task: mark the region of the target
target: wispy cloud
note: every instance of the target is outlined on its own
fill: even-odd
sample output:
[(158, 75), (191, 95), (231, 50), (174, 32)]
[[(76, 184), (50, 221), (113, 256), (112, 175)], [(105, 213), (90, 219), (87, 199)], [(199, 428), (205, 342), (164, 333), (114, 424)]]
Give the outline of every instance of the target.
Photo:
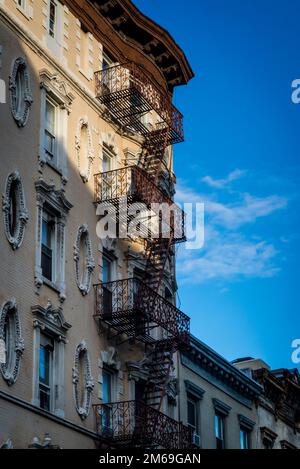
[(258, 218), (265, 217), (280, 209), (287, 207), (287, 199), (276, 195), (269, 196), (262, 198), (256, 197), (249, 194), (242, 194), (241, 200), (232, 204), (224, 204), (208, 200), (205, 204), (205, 208), (208, 214), (212, 215), (212, 223), (220, 225), (230, 229), (235, 229), (240, 227), (243, 225), (255, 222)]
[(272, 277), (278, 273), (281, 269), (276, 264), (276, 260), (278, 252), (272, 243), (264, 241), (256, 242), (252, 240), (248, 240), (242, 235), (229, 236), (219, 233), (218, 236), (209, 242), (204, 250), (198, 252), (198, 256), (195, 256), (195, 251), (183, 251), (178, 263), (178, 271), (183, 282), (194, 283), (203, 283), (211, 280), (234, 281), (238, 281), (247, 278), (265, 278)]
[(221, 179), (215, 179), (211, 176), (207, 175), (200, 180), (205, 183), (209, 186), (213, 188), (220, 189), (226, 188), (232, 182), (241, 178), (247, 174), (247, 170), (242, 170), (237, 168), (228, 174), (225, 178)]
[[(277, 195), (271, 195), (264, 197), (259, 197), (246, 193), (232, 194), (230, 203), (225, 203), (219, 200), (216, 193), (202, 194), (186, 186), (183, 181), (179, 181), (177, 192), (177, 200), (181, 202), (204, 202), (205, 212), (205, 241), (204, 248), (198, 251), (182, 250), (178, 260), (178, 271), (183, 282), (200, 283), (211, 280), (236, 281), (246, 278), (266, 278), (276, 276), (281, 269), (279, 262), (279, 252), (274, 243), (259, 236), (254, 232), (249, 236), (243, 229), (246, 225), (253, 224), (260, 218), (269, 217), (276, 212), (287, 207), (288, 199)], [(232, 200), (233, 195), (236, 199)]]

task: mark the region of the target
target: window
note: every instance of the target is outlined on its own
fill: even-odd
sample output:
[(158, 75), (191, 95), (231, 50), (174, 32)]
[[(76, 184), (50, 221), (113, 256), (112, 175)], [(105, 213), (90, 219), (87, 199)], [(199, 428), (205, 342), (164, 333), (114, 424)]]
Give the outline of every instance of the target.
[(103, 172), (107, 172), (111, 170), (112, 164), (112, 158), (109, 153), (105, 150), (103, 152), (102, 169)]
[(240, 431), (240, 448), (243, 449), (250, 449), (250, 431), (246, 429), (241, 428)]
[(169, 289), (169, 288), (166, 287), (165, 290), (165, 299), (169, 302), (173, 304), (174, 300), (174, 297), (172, 293)]
[(187, 400), (187, 420), (188, 426), (192, 429), (194, 434), (199, 434), (199, 405), (198, 401), (191, 396), (188, 395)]
[(54, 309), (51, 303), (48, 299), (47, 307), (37, 305), (30, 307), (33, 315), (34, 333), (33, 348), (34, 352), (33, 367), (33, 404), (60, 417), (64, 417), (64, 388), (65, 382), (64, 359), (64, 348), (67, 340), (66, 334), (71, 325), (66, 322), (61, 308)]
[(113, 375), (112, 371), (107, 368), (104, 368), (102, 374), (103, 383), (102, 386), (102, 396), (103, 404), (108, 404), (103, 406), (102, 417), (102, 432), (106, 433), (110, 432), (111, 428), (111, 408), (109, 404), (112, 403), (112, 385)]
[(50, 411), (52, 410), (53, 374), (53, 360), (54, 344), (52, 339), (41, 334), (41, 338), (39, 352), (39, 395), (40, 407), (45, 410)]
[(61, 301), (65, 300), (65, 228), (67, 219), (67, 215), (72, 206), (66, 198), (63, 190), (56, 190), (53, 185), (48, 185), (44, 180), (40, 180), (35, 183), (37, 194), (37, 235), (36, 252), (35, 275), (35, 284), (38, 289), (44, 284), (46, 284), (57, 292)]
[(59, 76), (53, 75), (45, 69), (40, 74), (41, 103), (40, 112), (40, 130), (39, 153), (39, 161), (41, 165), (48, 164), (57, 172), (61, 175), (64, 185), (67, 181), (68, 137), (68, 117), (74, 97), (69, 91), (68, 84), (62, 80)]
[(51, 281), (55, 282), (55, 245), (56, 225), (56, 221), (55, 216), (45, 209), (43, 212), (42, 225), (42, 232), (41, 255), (41, 262), (42, 276)]
[(46, 99), (45, 114), (45, 126), (44, 147), (45, 151), (50, 158), (54, 159), (56, 155), (55, 147), (56, 145), (55, 134), (56, 136), (56, 105), (48, 98)]
[(224, 431), (224, 417), (221, 415), (216, 413), (215, 416), (215, 428), (216, 444), (216, 448), (219, 449), (223, 449), (225, 448)]
[(18, 5), (22, 8), (24, 9), (26, 4), (26, 0), (18, 0)]
[(103, 262), (102, 281), (104, 285), (103, 286), (103, 308), (105, 316), (111, 316), (112, 312), (112, 296), (111, 285), (108, 283), (111, 282), (111, 272), (112, 268), (111, 264), (112, 264), (111, 260), (103, 255)]
[(103, 52), (102, 67), (102, 75), (103, 91), (110, 92), (111, 86), (110, 80), (111, 74), (109, 69), (113, 66), (113, 61), (106, 52)]
[(57, 12), (57, 4), (55, 0), (50, 0), (49, 9), (49, 21), (48, 28), (49, 26), (48, 32), (49, 30), (49, 35), (54, 38), (56, 36), (56, 32)]

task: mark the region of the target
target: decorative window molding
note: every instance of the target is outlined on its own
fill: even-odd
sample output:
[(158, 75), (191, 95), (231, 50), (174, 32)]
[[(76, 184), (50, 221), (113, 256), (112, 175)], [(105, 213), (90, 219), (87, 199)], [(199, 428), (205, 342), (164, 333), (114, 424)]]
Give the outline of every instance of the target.
[[(73, 393), (76, 409), (79, 415), (82, 420), (86, 419), (89, 414), (91, 405), (91, 395), (94, 387), (94, 383), (93, 378), (91, 372), (91, 366), (90, 359), (86, 343), (83, 339), (78, 345), (75, 352), (73, 372), (72, 378), (73, 384)], [(83, 372), (82, 376), (80, 372), (81, 368)], [(85, 382), (81, 382), (82, 379)]]
[(270, 429), (271, 428), (265, 427), (260, 427), (261, 437), (262, 442), (265, 447), (269, 448), (273, 448), (273, 447), (278, 436), (279, 435)]
[(185, 384), (185, 388), (187, 393), (191, 395), (196, 399), (198, 400), (202, 400), (205, 393), (205, 390), (204, 390), (190, 381), (189, 380), (185, 380), (184, 382)]
[[(92, 138), (92, 134), (88, 120), (86, 116), (80, 118), (77, 127), (77, 132), (75, 136), (75, 148), (77, 156), (77, 163), (79, 171), (80, 176), (85, 184), (90, 178), (92, 165), (95, 157), (94, 154)], [(83, 148), (83, 143), (82, 134), (84, 130), (87, 135), (86, 144), (86, 148)], [(85, 159), (87, 161), (82, 161)]]
[[(60, 301), (62, 302), (66, 299), (65, 288), (65, 229), (68, 212), (73, 206), (65, 197), (64, 191), (60, 190), (55, 190), (55, 186), (52, 184), (48, 184), (42, 180), (38, 180), (35, 184), (37, 195), (37, 215), (36, 238), (36, 250), (35, 273), (35, 284), (38, 291), (44, 283), (53, 289), (58, 292)], [(41, 262), (42, 232), (42, 228), (43, 212), (46, 207), (51, 209), (56, 215), (55, 229), (56, 228), (54, 262), (55, 266), (55, 278), (51, 281), (47, 280), (43, 275)]]
[(218, 399), (214, 398), (212, 399), (214, 408), (217, 413), (225, 417), (228, 416), (232, 408)]
[(29, 111), (31, 106), (33, 102), (33, 99), (30, 87), (30, 79), (26, 60), (22, 57), (18, 57), (13, 64), (11, 76), (9, 78), (10, 101), (11, 109), (12, 114), (14, 119), (19, 127), (23, 127), (25, 126), (29, 116)]
[(64, 386), (65, 382), (64, 361), (65, 345), (67, 342), (67, 333), (71, 326), (65, 319), (63, 313), (62, 308), (54, 308), (50, 300), (45, 307), (38, 305), (31, 306), (33, 317), (34, 337), (33, 344), (34, 353), (33, 360), (33, 396), (32, 403), (40, 408), (40, 399), (39, 376), (40, 362), (39, 364), (41, 337), (46, 336), (52, 339), (54, 344), (52, 374), (51, 392), (52, 396), (50, 413), (51, 412), (60, 417), (64, 418)]
[[(51, 74), (48, 70), (42, 69), (40, 73), (41, 103), (40, 148), (39, 146), (39, 161), (41, 169), (46, 163), (61, 174), (63, 183), (67, 182), (67, 146), (68, 124), (68, 115), (70, 114), (72, 104), (75, 98), (66, 82), (57, 74)], [(46, 113), (46, 105), (48, 99), (55, 108), (55, 143), (54, 154), (50, 157), (46, 150), (45, 145)]]
[(21, 335), (21, 328), (16, 301), (15, 299), (11, 299), (2, 306), (0, 318), (0, 341), (5, 344), (6, 357), (6, 361), (0, 365), (1, 372), (4, 379), (9, 386), (16, 382), (20, 368), (20, 362), (24, 349), (24, 342)]
[(255, 425), (255, 422), (241, 414), (238, 414), (238, 418), (240, 425), (240, 427), (248, 431), (252, 431)]
[[(91, 283), (92, 276), (95, 265), (94, 259), (92, 253), (92, 247), (88, 229), (88, 226), (86, 224), (79, 226), (77, 233), (76, 240), (74, 246), (75, 275), (77, 285), (79, 289), (83, 296), (87, 295), (90, 291)], [(80, 266), (80, 255), (84, 255), (84, 269), (85, 270), (81, 271)], [(80, 251), (83, 243), (83, 252)]]
[[(16, 171), (8, 175), (6, 182), (5, 191), (3, 195), (3, 205), (2, 205), (4, 217), (4, 227), (6, 236), (13, 250), (15, 250), (21, 246), (24, 237), (25, 227), (28, 220), (28, 212), (26, 208), (23, 187), (20, 175), (18, 171)], [(14, 220), (12, 229), (12, 216)]]

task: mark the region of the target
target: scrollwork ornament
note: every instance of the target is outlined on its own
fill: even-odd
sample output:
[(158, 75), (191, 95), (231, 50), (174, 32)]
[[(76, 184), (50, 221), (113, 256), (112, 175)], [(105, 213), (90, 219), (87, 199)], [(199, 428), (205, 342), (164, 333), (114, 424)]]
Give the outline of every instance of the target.
[[(28, 212), (25, 203), (25, 198), (21, 178), (19, 173), (20, 172), (16, 171), (8, 175), (6, 182), (5, 191), (3, 195), (3, 199), (2, 206), (4, 218), (4, 227), (6, 236), (13, 250), (15, 250), (21, 246), (24, 237), (25, 227), (28, 220)], [(15, 218), (15, 225), (13, 233), (11, 232), (10, 219), (11, 206), (12, 202), (11, 197), (11, 193), (12, 187), (15, 191), (15, 211), (16, 209)]]
[[(11, 348), (9, 355), (10, 357), (9, 363), (1, 363), (0, 367), (2, 375), (8, 385), (12, 385), (16, 382), (20, 368), (20, 362), (24, 349), (24, 341), (21, 334), (21, 327), (18, 312), (16, 301), (15, 299), (11, 299), (2, 305), (0, 316), (0, 338), (4, 341), (10, 340), (10, 343), (5, 343), (6, 351), (7, 351)], [(5, 333), (5, 329), (8, 323), (8, 315), (11, 315), (10, 320), (12, 323), (11, 330), (12, 334), (10, 334), (8, 339)]]
[[(86, 419), (89, 413), (91, 405), (91, 397), (94, 386), (94, 381), (91, 372), (91, 366), (90, 359), (86, 343), (83, 339), (77, 347), (75, 351), (74, 364), (72, 376), (73, 388), (73, 393), (75, 405), (77, 412), (82, 420)], [(82, 365), (84, 370), (82, 378), (84, 379), (82, 395), (80, 392), (80, 376), (79, 374), (80, 362), (82, 359), (83, 361)]]
[[(87, 295), (90, 291), (91, 283), (92, 276), (95, 265), (94, 259), (92, 253), (92, 247), (88, 229), (88, 226), (85, 224), (79, 227), (77, 233), (76, 240), (74, 246), (74, 253), (73, 255), (75, 263), (75, 273), (76, 283), (79, 289), (83, 296)], [(85, 263), (85, 268), (83, 272), (80, 272), (80, 248), (83, 239), (85, 244), (84, 255), (86, 256)]]
[[(25, 126), (29, 116), (29, 111), (31, 106), (33, 102), (33, 99), (30, 87), (30, 80), (28, 68), (26, 60), (22, 57), (18, 57), (13, 63), (12, 72), (9, 81), (10, 99), (11, 111), (14, 119), (19, 127), (23, 127)], [(22, 83), (20, 88), (18, 85), (18, 76), (21, 72), (21, 77)], [(22, 96), (19, 96), (19, 93), (22, 93)]]

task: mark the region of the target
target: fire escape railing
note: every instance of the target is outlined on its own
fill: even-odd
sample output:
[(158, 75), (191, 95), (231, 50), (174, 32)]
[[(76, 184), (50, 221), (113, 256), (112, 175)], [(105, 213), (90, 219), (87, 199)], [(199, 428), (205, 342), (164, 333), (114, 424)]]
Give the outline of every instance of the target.
[[(111, 115), (123, 126), (140, 133), (146, 137), (151, 134), (153, 138), (159, 140), (159, 135), (168, 133), (167, 139), (169, 144), (179, 143), (184, 140), (183, 125), (183, 116), (175, 107), (171, 102), (167, 92), (162, 92), (149, 76), (149, 74), (136, 64), (132, 62), (128, 62), (97, 71), (95, 74), (96, 96), (102, 104), (105, 104)], [(143, 123), (142, 116), (153, 110), (156, 112), (161, 120), (152, 128)]]
[(119, 169), (96, 174), (94, 177), (94, 202), (97, 204), (104, 203), (113, 205), (117, 207), (117, 213), (118, 221), (124, 223), (129, 222), (130, 218), (126, 206), (124, 211), (121, 204), (127, 201), (128, 204), (137, 203), (144, 204), (148, 212), (145, 214), (141, 205), (140, 209), (145, 217), (145, 224), (141, 216), (140, 228), (142, 237), (149, 237), (148, 230), (150, 230), (153, 238), (158, 237), (169, 238), (172, 231), (174, 242), (181, 242), (185, 240), (185, 215), (181, 208), (172, 201), (153, 181), (145, 171), (137, 166), (130, 166)]
[(156, 341), (151, 336), (151, 330), (158, 327), (162, 328), (164, 332), (164, 339), (171, 339), (176, 341), (178, 345), (188, 343), (190, 331), (190, 318), (171, 303), (164, 298), (154, 290), (137, 278), (130, 278), (107, 283), (102, 283), (94, 285), (95, 293), (95, 319), (104, 322), (120, 333), (124, 333), (131, 337), (146, 343), (153, 343)]
[(107, 440), (111, 445), (112, 441), (116, 446), (129, 444), (133, 446), (148, 447), (161, 447), (165, 449), (181, 449), (190, 448), (192, 443), (192, 432), (190, 428), (147, 405), (140, 401), (127, 401), (104, 404), (93, 405), (96, 418), (96, 431), (101, 440)]

